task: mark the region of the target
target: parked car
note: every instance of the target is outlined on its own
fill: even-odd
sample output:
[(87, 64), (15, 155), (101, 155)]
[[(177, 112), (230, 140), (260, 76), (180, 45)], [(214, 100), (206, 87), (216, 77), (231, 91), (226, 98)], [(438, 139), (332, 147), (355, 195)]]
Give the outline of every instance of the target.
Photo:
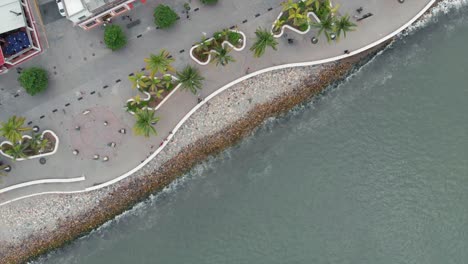
[(65, 17), (66, 15), (66, 14), (63, 3), (62, 4), (62, 0), (56, 0), (56, 1), (58, 8), (60, 14)]

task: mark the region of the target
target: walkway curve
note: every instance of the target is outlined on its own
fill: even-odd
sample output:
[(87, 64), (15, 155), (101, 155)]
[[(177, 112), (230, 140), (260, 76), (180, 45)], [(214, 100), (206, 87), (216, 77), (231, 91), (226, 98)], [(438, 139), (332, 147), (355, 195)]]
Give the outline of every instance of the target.
[(162, 151), (179, 129), (200, 107), (219, 94), (233, 86), (247, 79), (264, 73), (276, 70), (288, 68), (310, 66), (332, 62), (356, 55), (362, 52), (372, 48), (394, 37), (412, 24), (426, 12), (437, 0), (431, 0), (421, 11), (401, 27), (389, 34), (376, 41), (361, 48), (342, 55), (320, 60), (307, 62), (285, 64), (262, 69), (244, 76), (227, 84), (206, 97), (202, 102), (198, 104), (183, 117), (172, 131), (172, 134), (170, 134), (160, 147), (145, 160), (135, 168), (120, 176), (104, 183), (87, 188), (83, 190), (75, 191), (56, 191), (37, 193), (19, 197), (9, 200), (0, 204), (2, 206), (22, 199), (45, 194), (64, 194), (81, 193), (96, 190), (111, 185), (124, 179), (135, 173), (146, 165)]
[[(3, 193), (16, 189), (25, 187), (39, 184), (52, 183), (70, 183), (74, 182), (83, 181), (86, 179), (84, 175), (83, 176), (74, 178), (60, 179), (42, 179), (40, 180), (30, 181), (14, 185), (1, 189), (0, 190), (0, 194)], [(2, 204), (0, 204), (0, 205), (4, 205)]]

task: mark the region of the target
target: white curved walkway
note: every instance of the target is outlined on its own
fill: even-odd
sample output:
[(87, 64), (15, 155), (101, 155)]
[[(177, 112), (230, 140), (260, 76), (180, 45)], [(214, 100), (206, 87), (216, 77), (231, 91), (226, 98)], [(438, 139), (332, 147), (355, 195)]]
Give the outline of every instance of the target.
[[(16, 200), (48, 193), (70, 193), (85, 192), (98, 189), (117, 182), (131, 175), (140, 169), (161, 152), (176, 132), (194, 112), (211, 99), (225, 90), (242, 81), (259, 74), (278, 69), (293, 67), (315, 65), (338, 60), (354, 55), (373, 47), (393, 37), (411, 24), (425, 12), (436, 0), (407, 1), (403, 6), (396, 1), (384, 1), (371, 6), (364, 1), (342, 2), (337, 1), (341, 6), (341, 12), (353, 14), (353, 11), (363, 3), (365, 9), (371, 9), (374, 16), (359, 23), (358, 31), (349, 33), (347, 38), (333, 44), (320, 43), (314, 46), (310, 44), (311, 33), (304, 36), (300, 36), (287, 32), (288, 36), (296, 39), (293, 49), (282, 41), (277, 52), (268, 51), (262, 59), (253, 59), (251, 53), (247, 50), (234, 55), (237, 62), (224, 68), (216, 68), (210, 65), (200, 69), (206, 78), (206, 86), (201, 95), (206, 99), (198, 105), (192, 95), (179, 91), (171, 97), (159, 111), (159, 115), (164, 118), (158, 125), (158, 130), (162, 136), (158, 139), (161, 145), (141, 163), (122, 175), (110, 175), (110, 179), (98, 179), (88, 173), (81, 173), (82, 177), (75, 176), (70, 178), (64, 177), (57, 179), (50, 178), (6, 186), (0, 189), (0, 206), (4, 205)], [(249, 37), (253, 37), (253, 33), (258, 26), (269, 28), (280, 10), (277, 6), (273, 11), (253, 21), (238, 27)], [(176, 58), (181, 62), (185, 63), (190, 54), (186, 53)], [(94, 167), (88, 168), (96, 174), (106, 168), (98, 168)], [(245, 76), (245, 70), (248, 66), (252, 72)], [(149, 142), (135, 138), (141, 142), (147, 146)], [(345, 49), (349, 50), (351, 54), (342, 54)], [(79, 163), (75, 168), (81, 169), (83, 165)], [(70, 151), (65, 148), (61, 152)], [(127, 144), (134, 144), (132, 137), (132, 141)], [(322, 36), (320, 41), (325, 42)], [(184, 45), (190, 46), (191, 42)], [(165, 135), (169, 135), (163, 141)], [(64, 171), (70, 172), (70, 168)]]

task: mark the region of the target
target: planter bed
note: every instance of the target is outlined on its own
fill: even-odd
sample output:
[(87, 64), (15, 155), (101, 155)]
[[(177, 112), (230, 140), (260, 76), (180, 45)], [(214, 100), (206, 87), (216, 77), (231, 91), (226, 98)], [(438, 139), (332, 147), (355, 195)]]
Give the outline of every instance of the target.
[[(22, 161), (37, 158), (43, 157), (55, 154), (58, 148), (59, 144), (59, 140), (57, 136), (53, 131), (49, 130), (44, 130), (39, 138), (43, 139), (47, 139), (47, 144), (43, 150), (40, 153), (36, 152), (29, 148), (26, 148), (24, 152), (27, 156), (27, 158), (19, 158), (15, 161)], [(0, 145), (0, 154), (8, 158), (15, 160), (13, 157), (5, 153), (4, 151), (14, 146), (10, 141), (3, 141)], [(33, 138), (28, 135), (23, 135), (23, 139), (21, 144), (26, 144)]]
[[(283, 12), (281, 12), (278, 17), (273, 24), (271, 32), (272, 32), (274, 37), (277, 38), (281, 37), (284, 33), (284, 29), (288, 29), (299, 34), (306, 34), (310, 31), (311, 27), (309, 23), (303, 24), (306, 26), (298, 27), (294, 25), (293, 25), (292, 21), (287, 19), (288, 18), (287, 11)], [(280, 30), (276, 31), (274, 30), (275, 26), (275, 24), (280, 20), (286, 20), (285, 24), (280, 27)], [(308, 12), (307, 15), (309, 18), (313, 18), (317, 23), (320, 23), (320, 19), (316, 16), (314, 12)]]
[[(137, 88), (140, 93), (145, 96), (142, 96), (138, 105), (132, 104), (136, 99), (132, 98), (126, 101), (125, 109), (132, 115), (134, 115), (137, 109), (145, 110), (146, 109), (151, 110), (155, 110), (159, 109), (170, 96), (180, 87), (180, 83), (178, 81), (177, 77), (167, 74), (163, 76), (170, 76), (172, 80), (172, 88), (168, 89), (161, 88), (163, 89), (160, 99), (150, 93), (150, 89), (148, 87), (144, 88), (137, 84)], [(153, 77), (160, 79), (162, 77)]]
[(219, 47), (224, 47), (225, 49), (226, 45), (237, 51), (241, 51), (245, 48), (246, 44), (246, 37), (244, 33), (240, 31), (236, 30), (230, 30), (226, 29), (215, 33), (211, 38), (204, 40), (198, 44), (193, 46), (190, 50), (190, 55), (192, 59), (196, 62), (201, 65), (208, 65), (211, 61), (211, 54), (216, 52), (214, 48)]
[[(290, 8), (282, 11), (274, 22), (271, 31), (275, 38), (280, 38), (283, 34), (285, 29), (288, 29), (299, 34), (305, 34), (309, 32), (311, 27), (309, 21), (303, 21), (298, 25), (293, 24), (294, 19), (289, 19), (290, 14), (289, 13)], [(306, 0), (301, 0), (296, 2), (298, 4), (304, 6), (300, 6), (300, 10), (311, 20), (315, 20), (315, 22), (320, 23), (322, 18), (322, 16), (330, 14), (333, 15), (333, 11), (331, 13), (332, 5), (331, 1), (322, 1), (318, 9), (316, 7), (314, 2), (311, 6), (306, 7), (305, 4)], [(280, 27), (276, 25), (280, 22), (278, 21), (284, 21), (284, 23), (280, 23)], [(327, 2), (329, 6), (324, 8), (324, 6), (327, 6)]]

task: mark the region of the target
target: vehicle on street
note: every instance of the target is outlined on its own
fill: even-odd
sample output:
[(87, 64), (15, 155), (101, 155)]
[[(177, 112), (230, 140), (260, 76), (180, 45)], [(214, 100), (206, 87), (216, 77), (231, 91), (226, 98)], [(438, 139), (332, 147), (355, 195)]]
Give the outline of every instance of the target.
[(62, 4), (62, 0), (56, 0), (56, 1), (58, 8), (60, 14), (65, 17), (66, 15), (63, 3)]

